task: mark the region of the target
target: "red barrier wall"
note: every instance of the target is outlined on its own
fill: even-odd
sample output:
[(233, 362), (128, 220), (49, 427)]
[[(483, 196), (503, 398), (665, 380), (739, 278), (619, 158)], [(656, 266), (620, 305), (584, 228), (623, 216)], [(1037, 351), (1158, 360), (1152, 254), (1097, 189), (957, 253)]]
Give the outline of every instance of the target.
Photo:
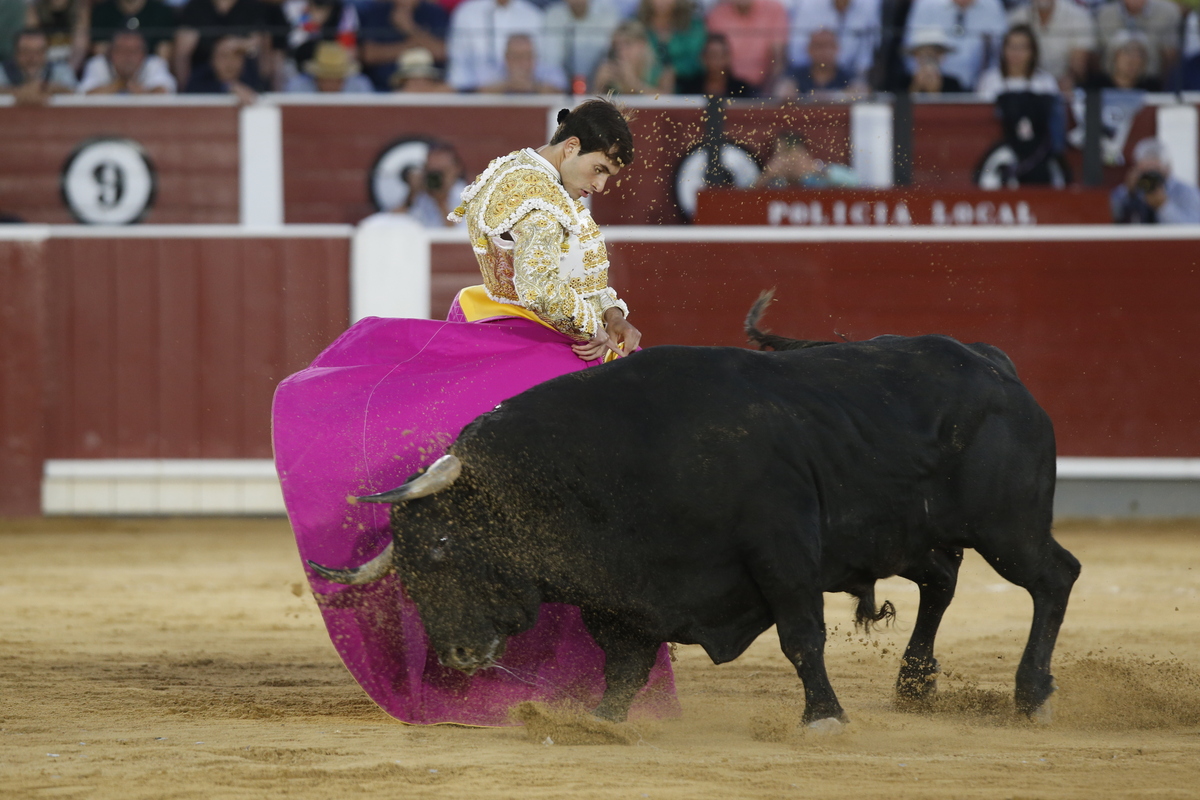
[(544, 106), (485, 106), (479, 107), (427, 106), (287, 106), (282, 107), (285, 222), (290, 223), (355, 223), (374, 212), (368, 188), (369, 173), (378, 155), (396, 139), (421, 136), (443, 139), (454, 146), (464, 162), (468, 181), (493, 159), (525, 146), (539, 146), (546, 141), (547, 111)]
[(728, 243), (611, 243), (612, 282), (627, 300), (646, 344), (743, 345), (743, 317), (760, 290), (777, 287), (777, 300), (765, 321), (777, 334), (835, 341), (840, 333), (856, 340), (883, 334), (944, 333), (968, 342), (985, 341), (1002, 348), (1013, 358), (1023, 379), (1056, 423), (1059, 454), (1075, 456), (1200, 456), (1200, 406), (1196, 399), (1200, 368), (1194, 345), (1200, 338), (1200, 315), (1194, 307), (1200, 292), (1200, 245), (1195, 241), (1031, 241)]
[(43, 459), (50, 458), (270, 458), (270, 403), (279, 380), (302, 368), (348, 326), (348, 238), (233, 238), (53, 238), (35, 244), (0, 242), (0, 410), (0, 514), (38, 514)]
[[(993, 106), (989, 104), (918, 104), (913, 105), (913, 145), (912, 184), (916, 186), (955, 189), (971, 188), (975, 168), (980, 164), (986, 152), (1003, 137)], [(1141, 138), (1156, 135), (1156, 110), (1148, 106), (1138, 111), (1126, 143), (1124, 153), (1127, 160), (1131, 157), (1133, 147)], [(1073, 179), (1077, 184), (1083, 180), (1081, 151), (1069, 147), (1065, 156), (1073, 172)], [(1104, 172), (1104, 186), (1115, 186), (1124, 178), (1126, 167), (1105, 167)]]
[(99, 136), (131, 137), (143, 146), (156, 171), (158, 184), (155, 200), (144, 221), (150, 223), (237, 223), (239, 218), (238, 167), (238, 109), (233, 106), (120, 106), (108, 107), (8, 107), (0, 109), (0, 213), (16, 214), (29, 223), (74, 223), (60, 193), (60, 175), (71, 153), (85, 140)]
[[(28, 222), (68, 223), (73, 221), (60, 196), (60, 176), (65, 162), (79, 143), (96, 136), (132, 137), (144, 146), (159, 178), (156, 198), (145, 223), (236, 223), (239, 219), (239, 110), (232, 105), (128, 104), (0, 108), (0, 213), (16, 214)], [(354, 223), (373, 212), (367, 183), (373, 162), (389, 143), (406, 136), (426, 136), (448, 140), (461, 152), (469, 177), (478, 173), (493, 158), (524, 146), (538, 146), (547, 139), (547, 105), (298, 105), (282, 104), (284, 220), (289, 223)], [(704, 135), (706, 111), (700, 107), (640, 107), (633, 125), (639, 158), (592, 207), (601, 224), (672, 224), (682, 221), (674, 199), (674, 177), (679, 161)], [(991, 106), (983, 104), (915, 104), (913, 110), (913, 185), (951, 188), (968, 186), (975, 166), (1000, 134)], [(802, 131), (811, 139), (813, 152), (825, 161), (849, 163), (849, 104), (773, 104), (737, 103), (725, 113), (724, 134), (765, 162), (775, 133), (784, 128)], [(1154, 133), (1154, 108), (1139, 111), (1128, 144)], [(1124, 171), (1113, 167), (1105, 172), (1106, 185), (1116, 185)], [(1081, 179), (1081, 156), (1072, 149), (1068, 157)]]
[[(683, 109), (639, 109), (631, 126), (636, 146), (636, 161), (612, 182), (605, 194), (594, 198), (591, 210), (600, 224), (676, 224), (684, 221), (675, 199), (675, 174), (679, 163), (689, 150), (704, 140), (707, 113), (701, 108)], [(805, 105), (785, 104), (781, 106), (739, 105), (726, 111), (723, 129), (724, 136), (746, 148), (763, 164), (769, 158), (774, 138), (778, 131), (786, 129), (802, 131), (809, 139), (814, 156), (830, 162), (849, 163), (849, 105)]]

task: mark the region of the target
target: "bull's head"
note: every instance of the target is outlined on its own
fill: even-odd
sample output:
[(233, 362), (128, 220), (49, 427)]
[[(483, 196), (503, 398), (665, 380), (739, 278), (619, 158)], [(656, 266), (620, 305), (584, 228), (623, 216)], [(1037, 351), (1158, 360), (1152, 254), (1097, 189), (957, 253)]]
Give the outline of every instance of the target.
[(336, 571), (308, 562), (317, 573), (336, 583), (361, 584), (377, 580), (397, 571), (409, 597), (417, 604), (429, 641), (443, 664), (470, 673), (493, 665), (503, 652), (507, 637), (531, 628), (536, 621), (541, 598), (532, 577), (521, 574), (505, 544), (499, 541), (496, 514), (470, 480), (455, 484), (462, 472), (462, 462), (453, 453), (438, 460), (424, 473), (393, 490), (355, 499), (359, 502), (391, 503), (392, 541), (379, 556), (359, 568)]

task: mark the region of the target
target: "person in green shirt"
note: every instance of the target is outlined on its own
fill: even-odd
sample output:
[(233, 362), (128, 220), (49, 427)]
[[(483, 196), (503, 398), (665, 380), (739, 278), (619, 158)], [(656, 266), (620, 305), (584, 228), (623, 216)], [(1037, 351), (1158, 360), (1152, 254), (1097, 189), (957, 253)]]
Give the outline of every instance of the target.
[(700, 76), (704, 71), (700, 56), (706, 40), (706, 30), (703, 19), (697, 14), (693, 0), (641, 0), (637, 14), (637, 18), (647, 30), (649, 44), (657, 52), (659, 60), (664, 66), (673, 68), (676, 79), (686, 80)]

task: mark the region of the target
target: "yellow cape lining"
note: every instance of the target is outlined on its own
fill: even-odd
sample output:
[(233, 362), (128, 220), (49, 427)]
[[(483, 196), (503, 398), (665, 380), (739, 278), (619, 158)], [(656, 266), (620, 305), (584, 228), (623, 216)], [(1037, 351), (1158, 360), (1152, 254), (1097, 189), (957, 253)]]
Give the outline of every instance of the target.
[[(483, 284), (464, 288), (459, 292), (458, 302), (468, 322), (472, 322), (499, 317), (519, 317), (533, 321), (551, 330), (555, 329), (529, 309), (513, 304), (499, 302), (489, 297)], [(604, 357), (605, 362), (615, 359), (617, 355), (610, 351)]]

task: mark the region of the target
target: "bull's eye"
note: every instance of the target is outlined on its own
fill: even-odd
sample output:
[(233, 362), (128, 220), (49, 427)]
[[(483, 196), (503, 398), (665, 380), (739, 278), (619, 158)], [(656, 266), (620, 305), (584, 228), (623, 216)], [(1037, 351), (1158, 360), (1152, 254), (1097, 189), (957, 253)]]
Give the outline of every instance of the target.
[(449, 542), (449, 538), (444, 536), (439, 539), (437, 545), (433, 546), (430, 551), (430, 556), (433, 561), (438, 562), (443, 561), (446, 556), (446, 546)]

